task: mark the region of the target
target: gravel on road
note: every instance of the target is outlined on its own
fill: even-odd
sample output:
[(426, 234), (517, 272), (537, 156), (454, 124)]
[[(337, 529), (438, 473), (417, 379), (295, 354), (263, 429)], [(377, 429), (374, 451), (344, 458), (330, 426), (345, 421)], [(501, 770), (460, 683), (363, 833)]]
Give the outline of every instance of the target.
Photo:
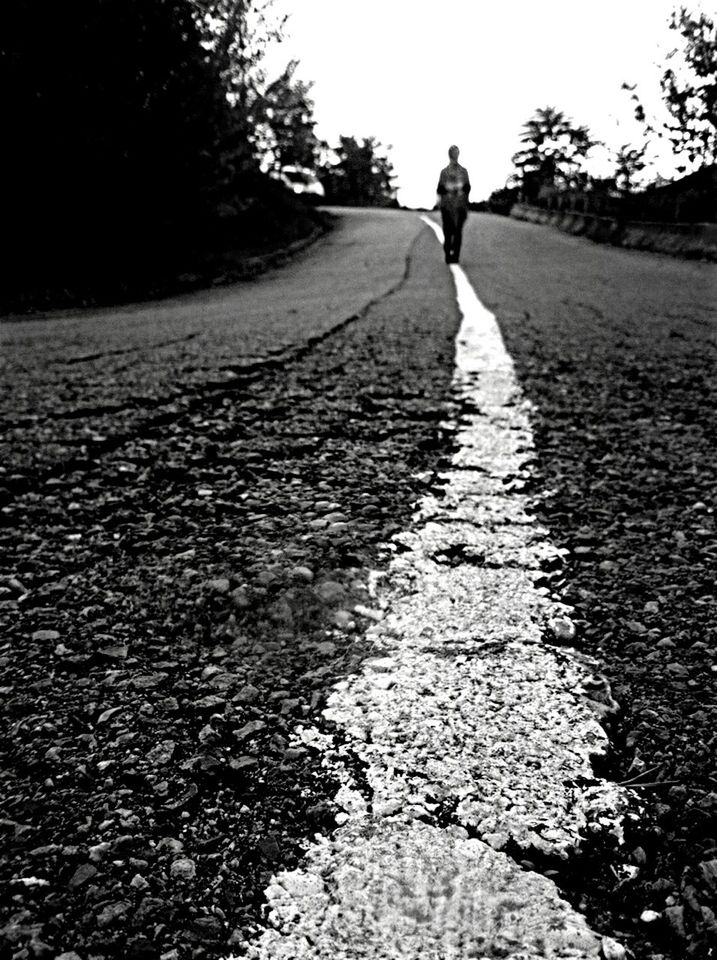
[[(130, 433), (123, 442), (80, 465), (59, 460), (54, 476), (42, 482), (31, 473), (2, 510), (0, 603), (3, 631), (0, 647), (2, 810), (0, 957), (17, 960), (71, 953), (88, 958), (218, 957), (240, 948), (260, 920), (264, 889), (275, 867), (297, 863), (306, 839), (335, 825), (335, 787), (316, 747), (291, 745), (289, 735), (299, 723), (321, 726), (326, 691), (367, 655), (364, 627), (372, 622), (366, 584), (392, 534), (407, 524), (414, 501), (433, 481), (451, 440), (444, 427), (457, 321), (450, 281), (425, 231), (403, 262), (395, 290), (301, 356), (209, 396), (171, 420)], [(38, 450), (48, 442), (41, 422), (36, 439)]]
[[(5, 854), (0, 865), (0, 959), (183, 960), (240, 954), (262, 924), (263, 891), (275, 871), (298, 865), (309, 839), (336, 827), (335, 784), (317, 742), (294, 743), (296, 727), (327, 729), (323, 709), (329, 691), (372, 653), (369, 571), (388, 567), (390, 537), (407, 528), (420, 495), (441, 496), (440, 475), (452, 452), (450, 385), (457, 323), (453, 285), (434, 238), (409, 215), (361, 213), (286, 269), (245, 286), (134, 309), (6, 323), (2, 328), (4, 381), (0, 533), (0, 826)], [(530, 855), (595, 928), (628, 944), (637, 960), (712, 960), (717, 935), (717, 777), (714, 680), (717, 663), (715, 485), (715, 267), (597, 246), (534, 226), (478, 215), (469, 219), (462, 263), (484, 303), (495, 312), (527, 397), (537, 449), (529, 483), (537, 515), (566, 556), (546, 561), (540, 583), (576, 610), (576, 647), (602, 663), (621, 709), (610, 730), (613, 752), (598, 772), (641, 792), (646, 814), (628, 836), (630, 863), (623, 871), (590, 842), (566, 861)], [(328, 271), (315, 296), (302, 295), (302, 269), (319, 276)]]
[(532, 485), (538, 517), (548, 526), (553, 542), (567, 550), (566, 563), (545, 570), (545, 582), (576, 610), (577, 646), (602, 662), (621, 711), (612, 731), (613, 756), (605, 773), (641, 792), (646, 811), (641, 826), (631, 838), (633, 870), (613, 876), (599, 856), (577, 858), (562, 878), (566, 891), (583, 903), (589, 918), (632, 945), (636, 958), (709, 958), (717, 955), (717, 699), (714, 694), (717, 671), (717, 529), (715, 524), (717, 461), (717, 276), (714, 265), (598, 246), (536, 226), (477, 216), (469, 224), (463, 264), (483, 300), (496, 313), (525, 394), (533, 403), (532, 425), (537, 449)]

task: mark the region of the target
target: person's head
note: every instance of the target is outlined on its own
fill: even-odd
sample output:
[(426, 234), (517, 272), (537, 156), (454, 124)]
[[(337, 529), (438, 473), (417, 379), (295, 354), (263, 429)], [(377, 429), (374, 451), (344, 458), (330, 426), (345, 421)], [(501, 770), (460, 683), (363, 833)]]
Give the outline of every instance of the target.
[(454, 162), (458, 161), (459, 154), (460, 152), (458, 146), (454, 145), (449, 146), (448, 155), (450, 160)]

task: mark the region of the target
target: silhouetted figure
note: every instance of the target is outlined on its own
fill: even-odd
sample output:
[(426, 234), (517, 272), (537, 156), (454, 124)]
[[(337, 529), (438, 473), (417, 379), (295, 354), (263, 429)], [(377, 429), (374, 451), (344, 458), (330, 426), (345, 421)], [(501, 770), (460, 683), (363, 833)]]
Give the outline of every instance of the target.
[(448, 152), (450, 162), (440, 173), (437, 190), (442, 218), (445, 258), (447, 263), (458, 263), (460, 254), (463, 226), (468, 214), (468, 198), (471, 188), (468, 171), (458, 163), (459, 149), (456, 145), (452, 145)]

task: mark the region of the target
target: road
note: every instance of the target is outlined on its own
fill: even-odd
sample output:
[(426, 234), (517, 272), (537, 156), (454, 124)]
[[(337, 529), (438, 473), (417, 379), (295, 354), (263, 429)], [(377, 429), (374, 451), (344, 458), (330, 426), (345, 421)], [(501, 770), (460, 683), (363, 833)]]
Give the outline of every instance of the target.
[[(288, 266), (248, 284), (131, 308), (3, 322), (3, 492), (2, 565), (3, 817), (9, 840), (1, 874), (14, 895), (0, 927), (4, 955), (140, 957), (445, 955), (598, 956), (627, 944), (639, 956), (708, 957), (715, 889), (714, 626), (715, 271), (710, 265), (603, 247), (532, 225), (477, 215), (468, 220), (461, 273), (448, 271), (433, 231), (415, 213), (346, 212), (335, 231)], [(375, 879), (386, 856), (393, 886)]]

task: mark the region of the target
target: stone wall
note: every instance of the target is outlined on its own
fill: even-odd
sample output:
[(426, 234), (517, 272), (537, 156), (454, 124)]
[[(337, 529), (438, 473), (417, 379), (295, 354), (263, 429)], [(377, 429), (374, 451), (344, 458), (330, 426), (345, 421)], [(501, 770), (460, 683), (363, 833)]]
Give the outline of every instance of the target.
[(610, 243), (632, 249), (642, 249), (684, 257), (717, 261), (717, 223), (663, 223), (628, 221), (621, 222), (617, 219), (576, 212), (552, 211), (526, 204), (518, 203), (511, 208), (510, 216), (528, 222), (551, 225), (574, 235), (584, 236), (597, 242)]

